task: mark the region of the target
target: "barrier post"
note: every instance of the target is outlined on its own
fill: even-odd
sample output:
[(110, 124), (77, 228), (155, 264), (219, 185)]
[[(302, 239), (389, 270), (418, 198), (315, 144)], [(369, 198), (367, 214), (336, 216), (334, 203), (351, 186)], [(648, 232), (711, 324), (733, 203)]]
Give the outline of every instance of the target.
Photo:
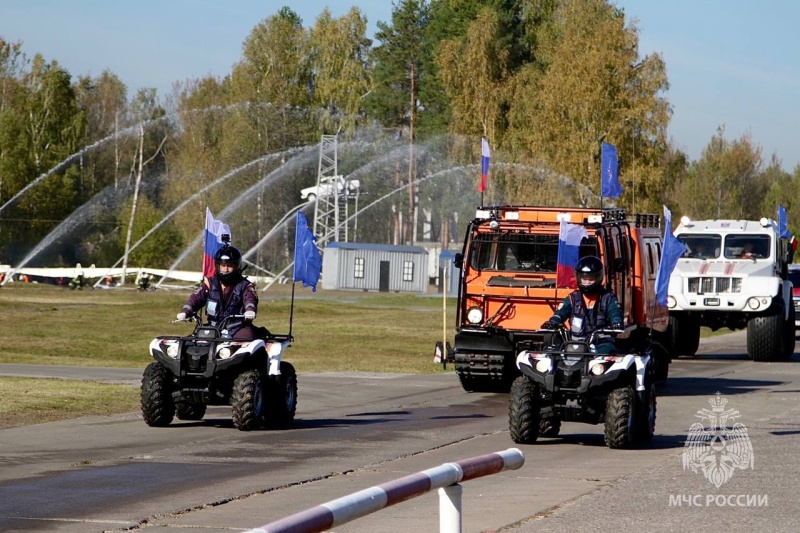
[(461, 484), (457, 483), (452, 485), (438, 489), (440, 505), (440, 533), (462, 533), (462, 500), (463, 488)]

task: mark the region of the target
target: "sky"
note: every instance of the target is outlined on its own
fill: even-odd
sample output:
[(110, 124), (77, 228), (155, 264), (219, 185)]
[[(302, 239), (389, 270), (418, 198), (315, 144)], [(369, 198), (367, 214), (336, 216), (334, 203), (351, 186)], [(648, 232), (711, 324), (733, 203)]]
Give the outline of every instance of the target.
[[(747, 134), (761, 150), (766, 165), (774, 153), (781, 160), (783, 169), (790, 172), (800, 163), (800, 109), (797, 96), (800, 90), (800, 38), (796, 37), (796, 24), (800, 17), (800, 3), (795, 0), (771, 0), (768, 4), (745, 0), (618, 0), (614, 2), (639, 29), (639, 55), (660, 53), (666, 62), (670, 88), (665, 95), (674, 110), (667, 133), (674, 145), (696, 161), (721, 126), (726, 139), (733, 141)], [(47, 61), (56, 60), (76, 78), (80, 75), (98, 76), (108, 68), (127, 85), (129, 97), (143, 87), (156, 87), (160, 96), (171, 93), (172, 82), (228, 74), (241, 57), (242, 43), (256, 25), (288, 4), (309, 27), (326, 6), (337, 18), (356, 5), (367, 17), (371, 37), (378, 21), (391, 22), (391, 0), (302, 0), (292, 3), (280, 0), (140, 0), (133, 2), (110, 0), (0, 0), (0, 37), (11, 42), (22, 41), (23, 51), (29, 57), (40, 52)]]

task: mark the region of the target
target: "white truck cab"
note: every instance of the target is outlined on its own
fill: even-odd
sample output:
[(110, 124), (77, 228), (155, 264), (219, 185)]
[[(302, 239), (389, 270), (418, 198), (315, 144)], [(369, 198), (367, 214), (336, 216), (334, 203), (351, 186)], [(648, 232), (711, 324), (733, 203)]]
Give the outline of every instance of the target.
[(785, 360), (794, 353), (795, 312), (792, 300), (791, 283), (787, 281), (787, 244), (785, 239), (780, 239), (776, 221), (764, 218), (758, 221), (738, 220), (706, 220), (694, 221), (684, 216), (673, 234), (687, 247), (685, 253), (679, 260), (670, 278), (668, 293), (668, 303), (673, 344), (678, 355), (695, 355), (699, 345), (700, 327), (705, 326), (715, 330), (725, 327), (734, 330), (747, 328), (747, 354), (754, 360)]

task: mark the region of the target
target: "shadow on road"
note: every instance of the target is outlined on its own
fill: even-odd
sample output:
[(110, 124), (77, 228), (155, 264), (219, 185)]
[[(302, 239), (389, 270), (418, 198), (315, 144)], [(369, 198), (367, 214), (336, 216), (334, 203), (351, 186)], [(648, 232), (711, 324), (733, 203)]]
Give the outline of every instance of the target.
[[(527, 446), (539, 446), (558, 445), (562, 446), (571, 444), (576, 445), (602, 448), (606, 447), (603, 434), (602, 425), (597, 425), (599, 429), (597, 433), (579, 433), (565, 434), (555, 438), (539, 438), (536, 443)], [(656, 434), (651, 442), (647, 443), (639, 443), (626, 450), (633, 450), (670, 449), (683, 447), (686, 439), (686, 435), (670, 435), (658, 434), (656, 428)]]
[(705, 378), (701, 377), (669, 377), (665, 383), (660, 385), (656, 392), (660, 396), (703, 396), (712, 395), (718, 392), (727, 395), (732, 395), (748, 393), (767, 387), (781, 385), (786, 382), (780, 381), (737, 379), (718, 377)]

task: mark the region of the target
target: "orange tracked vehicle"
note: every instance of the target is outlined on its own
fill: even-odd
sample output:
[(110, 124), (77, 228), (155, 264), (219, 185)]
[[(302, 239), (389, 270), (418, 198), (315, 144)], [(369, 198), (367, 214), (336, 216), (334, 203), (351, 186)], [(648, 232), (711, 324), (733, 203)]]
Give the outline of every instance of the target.
[(573, 288), (555, 287), (560, 221), (584, 225), (590, 235), (580, 245), (580, 256), (595, 255), (602, 259), (606, 271), (605, 286), (614, 291), (624, 312), (625, 333), (618, 336), (617, 343), (621, 348), (634, 350), (648, 344), (654, 349), (657, 379), (666, 379), (670, 358), (667, 344), (668, 310), (656, 303), (655, 282), (662, 246), (659, 215), (638, 214), (629, 219), (623, 210), (561, 207), (480, 207), (468, 226), (462, 253), (456, 255), (455, 262), (460, 274), (454, 346), (446, 358), (452, 363), (465, 391), (508, 391), (512, 382), (520, 374), (515, 364), (516, 355), (523, 349), (538, 349), (548, 341), (539, 329)]

